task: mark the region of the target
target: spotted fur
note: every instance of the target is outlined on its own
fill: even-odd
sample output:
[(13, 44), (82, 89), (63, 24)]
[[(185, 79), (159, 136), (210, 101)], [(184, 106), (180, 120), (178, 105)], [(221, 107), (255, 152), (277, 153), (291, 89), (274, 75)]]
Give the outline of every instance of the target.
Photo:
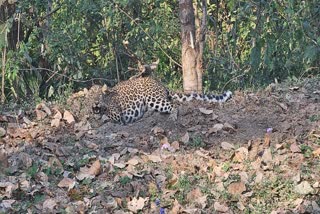
[(181, 102), (195, 100), (199, 100), (209, 102), (225, 102), (231, 97), (232, 93), (229, 91), (221, 95), (211, 95), (189, 94), (181, 94), (175, 93), (171, 94), (160, 82), (150, 77), (140, 77), (121, 82), (101, 96), (100, 99), (95, 102), (92, 108), (95, 114), (105, 114), (108, 120), (125, 124), (131, 123), (136, 121), (143, 117), (144, 113), (149, 109), (163, 113), (171, 113), (173, 109), (172, 99), (175, 99)]

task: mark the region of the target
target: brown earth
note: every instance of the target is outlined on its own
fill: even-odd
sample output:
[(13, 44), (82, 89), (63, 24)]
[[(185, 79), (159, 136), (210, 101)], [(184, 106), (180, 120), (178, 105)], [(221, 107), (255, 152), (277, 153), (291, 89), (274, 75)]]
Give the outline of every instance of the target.
[[(125, 126), (111, 123), (104, 124), (91, 116), (91, 103), (101, 88), (97, 87), (74, 94), (65, 105), (43, 105), (52, 111), (51, 115), (41, 107), (34, 111), (30, 117), (22, 113), (16, 121), (2, 118), (4, 134), (0, 142), (0, 168), (3, 172), (0, 176), (0, 212), (19, 212), (27, 210), (38, 213), (47, 211), (52, 212), (82, 213), (92, 211), (100, 213), (159, 213), (162, 209), (169, 213), (268, 213), (272, 212), (277, 213), (320, 213), (319, 183), (320, 179), (320, 83), (319, 79), (307, 79), (300, 83), (276, 85), (271, 85), (265, 89), (257, 92), (236, 92), (232, 99), (223, 105), (198, 102), (176, 103), (179, 112), (177, 121), (170, 119), (168, 115), (150, 112), (137, 122)], [(74, 116), (62, 116), (66, 109)]]

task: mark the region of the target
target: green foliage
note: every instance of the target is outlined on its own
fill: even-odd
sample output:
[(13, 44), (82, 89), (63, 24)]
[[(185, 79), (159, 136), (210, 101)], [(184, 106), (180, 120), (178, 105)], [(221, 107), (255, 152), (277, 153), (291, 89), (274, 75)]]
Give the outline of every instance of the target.
[[(53, 1), (51, 11), (47, 11), (49, 1), (33, 0), (21, 0), (16, 3), (16, 8), (21, 11), (20, 28), (20, 42), (9, 46), (9, 42), (16, 40), (18, 26), (15, 14), (6, 14), (5, 20), (0, 20), (0, 49), (8, 45), (6, 69), (6, 95), (10, 98), (21, 98), (36, 97), (57, 99), (67, 91), (97, 83), (115, 84), (118, 80), (126, 79), (134, 74), (127, 67), (137, 67), (138, 60), (147, 63), (160, 59), (156, 75), (170, 88), (182, 89), (181, 67), (177, 64), (181, 59), (179, 10), (178, 1), (158, 0), (132, 1), (126, 0), (104, 1), (100, 0), (90, 1), (79, 0)], [(206, 42), (204, 57), (204, 84), (206, 90), (229, 88), (243, 88), (264, 85), (278, 79), (306, 76), (319, 72), (320, 42), (320, 8), (317, 0), (300, 2), (296, 1), (233, 1), (208, 1), (208, 20)], [(4, 40), (7, 31), (8, 41)]]
[(206, 60), (208, 60), (206, 82), (208, 87), (219, 87), (224, 86), (225, 82), (230, 79), (230, 73), (234, 77), (233, 86), (237, 88), (249, 87), (268, 84), (276, 79), (281, 81), (289, 77), (296, 77), (305, 76), (319, 72), (320, 43), (319, 20), (320, 8), (316, 0), (307, 2), (293, 1), (229, 1), (227, 5), (221, 4), (219, 8), (214, 4), (209, 6), (209, 13), (214, 17), (213, 22), (209, 22), (209, 41), (214, 40), (214, 45), (207, 45)]
[(122, 186), (124, 186), (131, 182), (131, 178), (130, 178), (127, 176), (122, 176), (124, 177), (120, 177), (119, 181)]

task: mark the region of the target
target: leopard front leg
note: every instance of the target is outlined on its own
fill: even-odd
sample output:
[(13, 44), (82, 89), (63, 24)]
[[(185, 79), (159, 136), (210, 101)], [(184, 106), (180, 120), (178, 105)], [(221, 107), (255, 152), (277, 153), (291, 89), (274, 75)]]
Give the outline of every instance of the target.
[(147, 110), (147, 106), (145, 102), (143, 101), (137, 101), (135, 102), (131, 102), (123, 112), (122, 111), (121, 117), (121, 121), (123, 125), (134, 122), (142, 118), (144, 114)]
[(169, 113), (170, 115), (170, 117), (169, 118), (175, 121), (176, 119), (177, 121), (178, 111), (177, 109), (176, 109), (171, 101), (167, 99), (163, 99), (159, 98), (160, 99), (150, 98), (148, 101), (148, 107), (152, 109), (161, 113)]

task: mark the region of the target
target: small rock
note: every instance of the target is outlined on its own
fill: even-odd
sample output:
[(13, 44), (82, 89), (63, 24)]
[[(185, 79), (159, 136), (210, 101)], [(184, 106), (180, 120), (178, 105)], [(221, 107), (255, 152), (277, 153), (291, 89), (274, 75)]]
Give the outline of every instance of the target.
[(4, 137), (6, 134), (6, 130), (4, 128), (0, 127), (0, 137)]
[(187, 144), (189, 142), (190, 138), (188, 133), (187, 131), (185, 135), (181, 137), (181, 142), (185, 144)]
[(298, 185), (294, 187), (294, 191), (299, 194), (306, 195), (312, 193), (314, 190), (311, 186), (308, 181), (304, 181), (302, 182)]

